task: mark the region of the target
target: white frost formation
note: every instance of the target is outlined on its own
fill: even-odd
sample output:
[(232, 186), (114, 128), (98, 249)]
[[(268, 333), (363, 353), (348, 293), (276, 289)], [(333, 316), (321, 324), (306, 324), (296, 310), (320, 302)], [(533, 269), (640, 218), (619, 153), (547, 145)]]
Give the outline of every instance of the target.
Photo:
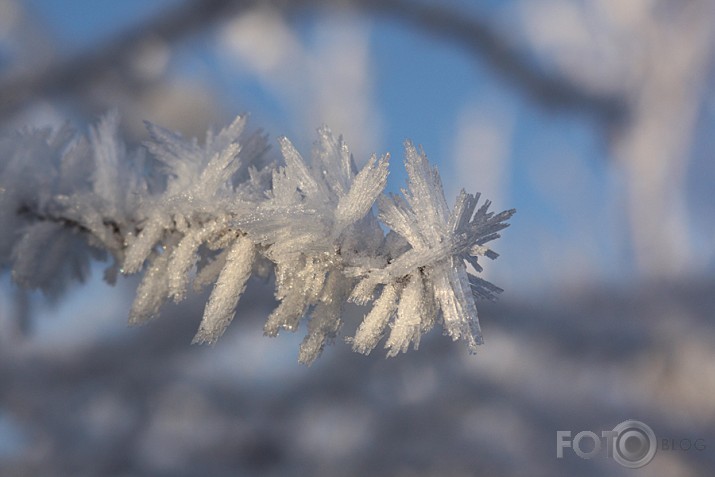
[[(308, 317), (307, 335), (300, 348), (299, 361), (310, 364), (339, 332), (344, 303), (373, 304), (351, 341), (354, 350), (369, 354), (390, 327), (385, 346), (390, 357), (419, 344), (421, 335), (440, 321), (449, 337), (465, 340), (473, 353), (482, 340), (474, 299), (492, 299), (503, 290), (468, 272), (467, 263), (479, 272), (478, 256), (498, 257), (486, 244), (497, 238), (515, 210), (490, 213), (488, 200), (475, 212), (479, 196), (461, 192), (452, 211), (447, 205), (438, 171), (430, 166), (424, 154), (407, 141), (405, 165), (410, 179), (402, 195), (383, 196), (390, 156), (373, 157), (358, 171), (346, 144), (321, 127), (309, 162), (305, 160), (286, 137), (279, 140), (284, 165), (277, 167), (270, 161), (266, 136), (245, 133), (246, 117), (239, 117), (219, 133), (209, 132), (203, 145), (147, 122), (150, 138), (143, 149), (129, 152), (119, 138), (117, 114), (109, 114), (83, 138), (69, 129), (22, 131), (0, 138), (0, 265), (10, 267), (16, 284), (59, 294), (71, 277), (84, 280), (90, 258), (112, 257), (104, 278), (112, 284), (118, 274), (144, 273), (128, 320), (139, 324), (156, 317), (166, 300), (183, 301), (191, 283), (195, 291), (214, 284), (195, 341), (215, 343), (233, 319), (237, 303), (251, 275), (275, 273), (279, 304), (266, 321), (265, 334), (275, 337), (281, 329), (296, 331), (303, 317)], [(371, 211), (377, 202), (378, 217)]]

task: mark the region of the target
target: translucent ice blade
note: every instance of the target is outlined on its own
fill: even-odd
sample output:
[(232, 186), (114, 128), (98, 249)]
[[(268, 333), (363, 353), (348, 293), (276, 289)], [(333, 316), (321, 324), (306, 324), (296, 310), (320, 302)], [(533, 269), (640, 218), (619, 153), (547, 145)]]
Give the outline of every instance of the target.
[(204, 315), (198, 331), (192, 342), (199, 343), (213, 343), (223, 334), (233, 318), (238, 301), (246, 286), (247, 281), (251, 273), (256, 252), (253, 243), (247, 237), (243, 236), (237, 239), (230, 249), (226, 259), (226, 264), (221, 272), (204, 311)]

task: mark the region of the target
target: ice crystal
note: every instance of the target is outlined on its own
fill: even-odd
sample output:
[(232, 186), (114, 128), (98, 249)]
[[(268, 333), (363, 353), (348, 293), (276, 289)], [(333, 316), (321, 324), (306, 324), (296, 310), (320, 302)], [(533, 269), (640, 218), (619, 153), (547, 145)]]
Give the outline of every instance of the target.
[(496, 215), (487, 211), (491, 203), (487, 200), (475, 214), (479, 197), (461, 191), (454, 208), (450, 211), (445, 200), (442, 184), (437, 169), (431, 168), (424, 153), (417, 151), (410, 141), (405, 143), (406, 157), (405, 164), (409, 179), (409, 190), (402, 190), (403, 196), (382, 197), (379, 201), (380, 220), (410, 244), (409, 248), (389, 261), (384, 267), (368, 270), (359, 270), (358, 274), (366, 275), (355, 289), (352, 297), (355, 301), (364, 302), (378, 284), (384, 285), (381, 297), (375, 307), (375, 315), (369, 316), (360, 327), (353, 341), (355, 350), (368, 353), (374, 346), (394, 314), (394, 318), (386, 345), (390, 356), (406, 350), (411, 342), (417, 348), (422, 333), (433, 328), (438, 310), (446, 333), (455, 340), (464, 339), (473, 353), (482, 341), (474, 295), (491, 299), (502, 290), (467, 272), (465, 261), (473, 266), (477, 273), (482, 270), (477, 257), (484, 256), (494, 259), (498, 255), (483, 245), (499, 237), (497, 232), (507, 226), (506, 221), (516, 211), (508, 210)]
[(491, 214), (488, 200), (477, 210), (479, 196), (461, 192), (452, 210), (447, 205), (438, 172), (410, 142), (406, 142), (405, 165), (410, 180), (402, 195), (383, 195), (390, 156), (372, 157), (358, 170), (347, 145), (324, 126), (307, 161), (287, 138), (279, 138), (281, 163), (274, 167), (265, 137), (259, 132), (247, 134), (245, 115), (217, 133), (210, 130), (203, 144), (147, 122), (150, 139), (143, 147), (130, 152), (119, 138), (117, 114), (108, 114), (84, 138), (66, 127), (59, 130), (23, 131), (0, 139), (0, 263), (11, 268), (15, 282), (57, 294), (71, 276), (83, 280), (90, 260), (109, 254), (113, 260), (104, 277), (112, 283), (118, 274), (144, 273), (128, 318), (131, 323), (142, 323), (158, 315), (164, 302), (185, 300), (191, 283), (195, 291), (213, 285), (195, 341), (214, 343), (228, 326), (251, 275), (275, 273), (278, 305), (265, 322), (265, 334), (275, 337), (281, 330), (296, 331), (305, 318), (308, 332), (300, 348), (299, 361), (310, 364), (339, 333), (346, 301), (372, 305), (350, 341), (357, 352), (369, 353), (387, 333), (385, 344), (389, 357), (419, 344), (421, 335), (440, 322), (451, 339), (463, 339), (472, 352), (481, 341), (475, 298), (491, 299), (502, 290), (473, 274), (481, 271), (478, 257), (498, 257), (486, 244), (497, 238), (514, 210)]

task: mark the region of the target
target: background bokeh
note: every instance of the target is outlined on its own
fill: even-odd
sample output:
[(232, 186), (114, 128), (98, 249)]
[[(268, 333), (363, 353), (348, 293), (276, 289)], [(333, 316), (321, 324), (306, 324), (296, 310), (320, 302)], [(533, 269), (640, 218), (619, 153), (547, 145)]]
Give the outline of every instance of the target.
[[(703, 476), (715, 471), (715, 98), (715, 2), (708, 0), (447, 0), (293, 0), (125, 0), (121, 2), (0, 0), (0, 131), (27, 126), (58, 126), (68, 120), (82, 129), (112, 107), (120, 111), (126, 140), (137, 146), (145, 139), (144, 118), (201, 139), (209, 125), (222, 125), (244, 111), (273, 138), (285, 135), (306, 153), (322, 123), (343, 134), (359, 164), (373, 153), (392, 153), (389, 191), (405, 185), (401, 146), (406, 137), (423, 146), (431, 162), (438, 165), (450, 200), (463, 188), (493, 200), (496, 209), (517, 208), (518, 213), (495, 247), (501, 258), (486, 265), (486, 276), (506, 291), (498, 302), (478, 304), (486, 342), (477, 357), (435, 332), (416, 350), (387, 361), (379, 350), (365, 358), (338, 340), (310, 369), (296, 363), (300, 333), (264, 339), (261, 324), (274, 305), (271, 284), (253, 280), (227, 335), (214, 347), (190, 346), (206, 296), (165, 308), (159, 321), (131, 330), (125, 324), (137, 279), (129, 276), (113, 288), (101, 281), (102, 264), (96, 264), (92, 279), (57, 298), (17, 289), (5, 272), (0, 280), (0, 476), (90, 476), (298, 475), (501, 476), (584, 475)], [(608, 430), (629, 417), (650, 424), (659, 439), (705, 439), (705, 450), (658, 450), (652, 464), (632, 471), (603, 456), (585, 461), (568, 452), (556, 460), (556, 430)], [(364, 309), (348, 307), (344, 334), (349, 335)]]

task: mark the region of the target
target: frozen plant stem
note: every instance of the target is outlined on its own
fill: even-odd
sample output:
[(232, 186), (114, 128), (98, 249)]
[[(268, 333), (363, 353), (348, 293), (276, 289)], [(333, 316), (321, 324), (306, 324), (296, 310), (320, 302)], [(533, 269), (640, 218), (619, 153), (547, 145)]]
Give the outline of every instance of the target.
[(66, 129), (22, 131), (0, 139), (0, 259), (19, 285), (59, 294), (71, 278), (85, 279), (90, 258), (112, 257), (104, 278), (112, 284), (118, 274), (144, 273), (130, 313), (130, 323), (139, 324), (156, 317), (166, 300), (182, 301), (191, 282), (195, 291), (213, 285), (195, 341), (215, 343), (233, 319), (236, 306), (250, 276), (275, 273), (277, 306), (267, 319), (265, 333), (274, 337), (282, 330), (295, 331), (306, 317), (308, 333), (300, 348), (299, 361), (308, 364), (316, 359), (326, 344), (338, 336), (345, 302), (374, 303), (350, 341), (355, 351), (368, 354), (386, 334), (388, 357), (419, 345), (420, 337), (438, 322), (453, 340), (463, 339), (473, 353), (482, 340), (474, 299), (492, 299), (503, 290), (467, 271), (467, 264), (480, 273), (479, 257), (498, 257), (486, 244), (497, 238), (515, 211), (489, 212), (489, 200), (477, 208), (479, 196), (461, 192), (453, 208), (447, 205), (438, 171), (430, 166), (424, 153), (408, 141), (405, 145), (405, 164), (409, 180), (401, 195), (383, 195), (390, 156), (372, 157), (359, 171), (346, 144), (326, 127), (320, 129), (310, 160), (306, 161), (287, 138), (279, 138), (282, 164), (272, 162), (265, 135), (245, 133), (245, 115), (217, 133), (209, 131), (203, 145), (147, 122), (150, 139), (143, 148), (128, 152), (117, 134), (118, 115), (109, 113), (84, 137)]

